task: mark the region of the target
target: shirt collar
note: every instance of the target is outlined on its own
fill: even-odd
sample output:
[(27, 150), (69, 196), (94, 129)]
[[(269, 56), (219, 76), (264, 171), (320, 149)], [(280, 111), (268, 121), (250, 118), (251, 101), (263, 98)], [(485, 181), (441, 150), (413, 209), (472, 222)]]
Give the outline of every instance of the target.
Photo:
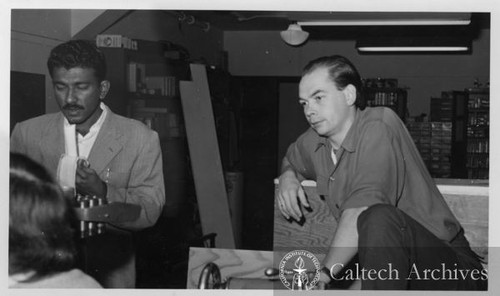
[(91, 127), (87, 135), (85, 136), (91, 136), (94, 134), (98, 133), (101, 127), (102, 126), (108, 112), (107, 110), (107, 106), (102, 102), (100, 103), (100, 107), (103, 111), (99, 118)]
[[(346, 150), (350, 152), (354, 152), (356, 146), (357, 140), (359, 136), (357, 127), (359, 126), (359, 122), (361, 119), (361, 113), (362, 111), (356, 108), (355, 113), (355, 117), (353, 122), (344, 140), (340, 146)], [(326, 137), (319, 137), (317, 145), (315, 151), (316, 151), (323, 146), (327, 148), (331, 147), (331, 145)]]

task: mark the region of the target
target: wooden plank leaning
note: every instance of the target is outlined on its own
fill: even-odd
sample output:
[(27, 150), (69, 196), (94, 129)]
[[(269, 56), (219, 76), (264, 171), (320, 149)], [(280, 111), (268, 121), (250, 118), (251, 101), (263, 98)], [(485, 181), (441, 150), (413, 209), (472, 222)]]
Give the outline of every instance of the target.
[(190, 64), (192, 81), (180, 81), (181, 98), (192, 168), (203, 234), (216, 233), (216, 246), (220, 248), (234, 248), (235, 244), (222, 166), (221, 162), (209, 89), (205, 66), (197, 64)]

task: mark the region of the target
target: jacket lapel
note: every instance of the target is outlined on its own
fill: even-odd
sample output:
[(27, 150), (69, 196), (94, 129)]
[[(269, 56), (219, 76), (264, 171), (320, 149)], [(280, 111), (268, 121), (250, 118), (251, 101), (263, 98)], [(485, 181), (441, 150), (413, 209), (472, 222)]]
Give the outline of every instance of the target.
[(108, 165), (115, 156), (122, 150), (123, 146), (121, 139), (122, 135), (121, 131), (117, 127), (115, 121), (115, 115), (108, 108), (108, 113), (106, 118), (100, 130), (96, 140), (93, 146), (89, 155), (89, 160), (91, 167), (95, 170), (98, 175), (102, 173), (106, 169)]

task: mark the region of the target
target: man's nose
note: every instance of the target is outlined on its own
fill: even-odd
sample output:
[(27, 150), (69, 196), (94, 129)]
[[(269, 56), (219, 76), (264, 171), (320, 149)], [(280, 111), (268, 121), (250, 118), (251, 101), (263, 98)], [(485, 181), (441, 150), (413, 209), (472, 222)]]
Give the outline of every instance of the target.
[(314, 104), (306, 104), (304, 108), (304, 112), (307, 117), (311, 117), (310, 116), (315, 114), (316, 112), (316, 108), (312, 105)]
[(68, 88), (68, 89), (65, 100), (67, 104), (75, 103), (76, 102), (76, 98), (75, 93), (73, 89), (74, 88)]

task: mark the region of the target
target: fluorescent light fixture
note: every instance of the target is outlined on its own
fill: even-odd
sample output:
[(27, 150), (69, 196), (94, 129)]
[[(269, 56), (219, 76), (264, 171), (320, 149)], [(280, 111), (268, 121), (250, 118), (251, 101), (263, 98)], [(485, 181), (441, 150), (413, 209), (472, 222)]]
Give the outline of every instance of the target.
[(428, 26), (451, 25), (469, 25), (472, 20), (428, 20), (424, 19), (418, 20), (419, 19), (414, 20), (410, 19), (406, 20), (400, 19), (402, 20), (362, 20), (354, 21), (356, 20), (348, 21), (350, 20), (343, 21), (339, 20), (339, 21), (332, 20), (324, 21), (305, 21), (297, 22), (298, 25), (303, 26)]
[(419, 52), (417, 51), (424, 52), (458, 52), (467, 51), (470, 49), (465, 46), (454, 46), (456, 47), (448, 46), (436, 46), (432, 47), (428, 46), (427, 47), (423, 46), (403, 47), (402, 46), (396, 47), (397, 46), (390, 47), (378, 46), (380, 47), (370, 46), (366, 46), (364, 47), (358, 47), (357, 49), (362, 52)]
[(453, 36), (416, 37), (394, 36), (395, 37), (381, 36), (379, 37), (363, 38), (356, 41), (356, 48), (361, 52), (466, 52), (470, 50), (471, 46), (471, 42), (467, 36)]
[(297, 19), (297, 24), (304, 26), (442, 26), (449, 25), (453, 26), (468, 25), (471, 23), (471, 13), (442, 13), (404, 12), (374, 12), (358, 13), (340, 12), (338, 13), (332, 13), (328, 16), (322, 15), (311, 15), (302, 19)]

